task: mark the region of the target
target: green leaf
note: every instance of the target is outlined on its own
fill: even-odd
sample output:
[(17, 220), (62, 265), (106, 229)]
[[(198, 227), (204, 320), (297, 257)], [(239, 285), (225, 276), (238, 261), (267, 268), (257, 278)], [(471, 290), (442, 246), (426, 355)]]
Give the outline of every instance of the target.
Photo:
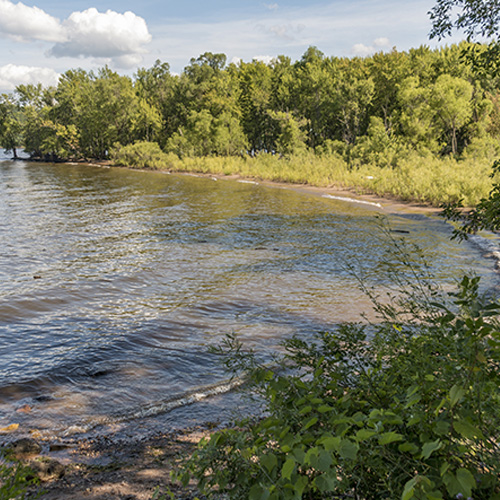
[(407, 409), (421, 401), (421, 395), (417, 393), (409, 397), (408, 396), (407, 402), (404, 408)]
[(360, 429), (356, 434), (356, 440), (360, 442), (366, 440), (370, 438), (374, 435), (377, 434), (375, 433), (377, 432), (366, 429)]
[(442, 500), (443, 498), (442, 493), (438, 491), (433, 491), (431, 492), (426, 492), (426, 500)]
[(320, 413), (326, 413), (334, 410), (334, 408), (330, 406), (325, 404), (326, 405), (322, 405), (316, 410)]
[(290, 457), (285, 462), (282, 468), (281, 474), (283, 478), (290, 480), (293, 472), (295, 468), (296, 463), (294, 458)]
[(347, 440), (342, 440), (340, 444), (339, 450), (338, 450), (341, 457), (345, 459), (348, 459), (355, 460), (356, 458), (359, 447), (357, 444), (351, 441)]
[(320, 492), (334, 492), (338, 484), (338, 480), (336, 476), (336, 471), (332, 471), (329, 473), (320, 475), (314, 479), (314, 483)]
[(313, 426), (314, 425), (318, 422), (318, 418), (317, 417), (313, 417), (304, 425), (303, 429), (306, 430)]
[(305, 456), (306, 454), (301, 446), (297, 446), (292, 450), (293, 456), (298, 464), (304, 464)]
[(449, 469), (450, 468), (450, 464), (447, 462), (445, 462), (441, 465), (440, 470), (440, 475), (443, 476), (444, 476)]
[(317, 467), (321, 472), (327, 472), (330, 468), (332, 466), (333, 462), (332, 454), (325, 450), (322, 450), (319, 455)]
[(421, 422), (422, 419), (420, 415), (415, 415), (411, 417), (407, 424), (408, 426), (412, 426), (417, 424)]
[(421, 456), (423, 459), (427, 459), (431, 456), (433, 452), (439, 450), (442, 446), (440, 439), (435, 440), (437, 441), (424, 443), (422, 447), (422, 452)]
[(472, 489), (476, 487), (476, 482), (472, 474), (469, 470), (462, 468), (457, 471), (456, 476), (457, 481), (460, 485), (461, 491), (464, 496), (468, 497), (472, 494)]
[(417, 481), (417, 476), (406, 483), (401, 498), (401, 500), (410, 500), (413, 498), (415, 490), (415, 486)]
[(469, 421), (463, 419), (459, 420), (453, 422), (453, 427), (459, 434), (468, 439), (479, 438), (483, 440), (484, 436), (481, 430), (472, 425)]
[(261, 456), (260, 461), (263, 466), (267, 469), (268, 473), (271, 473), (278, 463), (276, 455), (275, 455), (271, 453)]
[(290, 426), (286, 426), (282, 431), (280, 434), (280, 439), (282, 439), (287, 435), (290, 430)]
[(416, 454), (419, 450), (419, 447), (412, 443), (406, 442), (404, 443), (403, 443), (398, 446), (398, 450), (403, 453), (404, 453), (408, 452), (412, 454)]
[(304, 476), (300, 476), (295, 480), (293, 485), (295, 494), (297, 498), (301, 499), (302, 497), (303, 492), (307, 485), (309, 481), (308, 477)]
[(318, 441), (318, 444), (322, 444), (326, 450), (331, 451), (339, 451), (340, 447), (342, 441), (340, 437), (327, 436), (322, 438)]
[(463, 388), (457, 385), (454, 385), (451, 389), (449, 393), (450, 403), (451, 403), (451, 407), (455, 406), (462, 398), (464, 396), (465, 392)]
[(446, 472), (443, 477), (443, 481), (446, 485), (448, 492), (450, 496), (454, 496), (460, 493), (465, 497), (470, 497), (473, 489), (477, 487), (474, 477), (470, 471), (464, 468), (457, 470), (456, 475), (454, 475), (450, 472)]
[(317, 457), (319, 453), (319, 449), (318, 447), (314, 447), (309, 449), (305, 455), (303, 464), (304, 463), (305, 465), (309, 465), (313, 463), (313, 459)]
[(268, 490), (259, 484), (256, 484), (250, 489), (249, 494), (249, 500), (266, 500), (269, 498), (270, 494), (269, 490)]
[(323, 399), (315, 397), (311, 398), (310, 397), (310, 402), (313, 404), (319, 404), (323, 403)]
[(378, 440), (379, 444), (382, 445), (386, 445), (391, 443), (394, 442), (403, 440), (403, 436), (401, 434), (394, 432), (388, 432), (381, 434)]
[(300, 415), (304, 415), (312, 411), (312, 406), (308, 405), (308, 406), (303, 407), (299, 412)]

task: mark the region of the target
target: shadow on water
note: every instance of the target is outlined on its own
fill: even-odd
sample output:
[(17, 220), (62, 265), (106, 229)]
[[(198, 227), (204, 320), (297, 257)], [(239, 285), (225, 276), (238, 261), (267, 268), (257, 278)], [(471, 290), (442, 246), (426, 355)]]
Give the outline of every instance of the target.
[[(97, 427), (128, 422), (137, 418), (159, 417), (164, 414), (230, 391), (239, 384), (229, 381), (217, 356), (209, 352), (209, 346), (219, 345), (225, 334), (232, 331), (221, 328), (221, 324), (232, 325), (241, 332), (240, 337), (246, 347), (255, 350), (262, 362), (272, 362), (272, 353), (280, 348), (280, 340), (293, 334), (306, 338), (314, 332), (332, 330), (337, 326), (249, 300), (201, 303), (186, 315), (182, 322), (154, 320), (127, 327), (125, 333), (107, 333), (107, 341), (100, 343), (103, 338), (89, 344), (86, 349), (68, 345), (66, 349), (59, 343), (59, 356), (40, 352), (40, 362), (30, 340), (32, 373), (17, 377), (17, 383), (9, 383), (3, 380), (0, 389), (0, 399), (17, 409), (30, 407), (29, 413), (16, 413), (16, 420), (27, 427), (35, 426), (40, 431), (57, 429), (64, 422), (61, 431), (88, 432)], [(205, 402), (204, 418), (217, 420), (225, 410), (216, 404), (208, 415)], [(89, 330), (107, 330), (103, 324), (86, 325)], [(52, 357), (52, 366), (46, 366), (44, 359)], [(73, 318), (72, 323), (82, 323), (81, 318)], [(126, 396), (119, 388), (126, 388)], [(41, 411), (46, 415), (39, 419)], [(30, 331), (23, 333), (29, 338)]]

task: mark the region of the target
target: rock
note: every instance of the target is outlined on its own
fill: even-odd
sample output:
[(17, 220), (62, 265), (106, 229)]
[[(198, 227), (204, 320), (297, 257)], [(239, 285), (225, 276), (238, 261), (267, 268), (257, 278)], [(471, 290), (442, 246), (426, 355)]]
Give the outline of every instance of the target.
[(19, 428), (19, 424), (16, 423), (0, 429), (0, 433), (7, 433), (14, 432)]
[(32, 407), (27, 404), (17, 409), (16, 410), (17, 413), (30, 413), (32, 409)]
[(11, 451), (15, 457), (23, 457), (37, 455), (41, 453), (42, 449), (41, 445), (38, 442), (31, 438), (22, 438), (11, 443), (8, 447)]
[(55, 452), (63, 450), (65, 450), (72, 447), (72, 445), (71, 444), (63, 443), (51, 443), (49, 446), (49, 451), (51, 452)]
[(38, 460), (30, 461), (29, 466), (33, 471), (38, 478), (43, 482), (54, 480), (57, 480), (63, 477), (65, 473), (65, 467), (61, 463), (56, 460), (44, 457)]

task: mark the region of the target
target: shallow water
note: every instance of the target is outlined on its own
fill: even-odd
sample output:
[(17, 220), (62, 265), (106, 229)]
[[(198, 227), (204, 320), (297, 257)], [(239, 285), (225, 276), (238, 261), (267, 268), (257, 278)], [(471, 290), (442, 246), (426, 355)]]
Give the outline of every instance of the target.
[[(381, 235), (375, 215), (385, 210), (283, 189), (232, 181), (105, 168), (1, 161), (0, 167), (0, 428), (19, 422), (19, 433), (37, 429), (43, 434), (65, 434), (141, 422), (146, 416), (170, 427), (221, 419), (235, 404), (235, 397), (216, 358), (206, 350), (229, 333), (236, 333), (249, 345), (268, 358), (281, 340), (295, 334), (306, 336), (316, 331), (334, 328), (341, 321), (355, 321), (370, 310), (369, 301), (362, 295), (347, 266), (362, 267), (371, 285), (385, 286), (382, 272), (389, 244)], [(433, 276), (447, 287), (467, 268), (482, 276), (485, 288), (499, 285), (493, 260), (485, 257), (478, 245), (450, 242), (451, 228), (441, 220), (418, 214), (387, 214), (391, 227), (422, 247), (430, 257)]]

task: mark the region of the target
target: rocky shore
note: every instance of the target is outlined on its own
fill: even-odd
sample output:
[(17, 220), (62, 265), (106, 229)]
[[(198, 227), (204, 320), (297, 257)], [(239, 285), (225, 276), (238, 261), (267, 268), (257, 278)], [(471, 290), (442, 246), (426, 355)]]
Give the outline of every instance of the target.
[(161, 499), (169, 490), (174, 494), (176, 499), (191, 500), (196, 497), (196, 489), (194, 485), (184, 489), (171, 481), (170, 474), (183, 460), (190, 456), (200, 439), (208, 434), (207, 429), (196, 428), (170, 434), (159, 434), (133, 441), (127, 440), (115, 440), (107, 436), (75, 440), (48, 442), (40, 442), (30, 438), (24, 438), (7, 443), (3, 447), (10, 450), (11, 456), (30, 468), (33, 474), (38, 480), (38, 485), (31, 487), (29, 491), (30, 497), (48, 500), (150, 500), (154, 498)]

